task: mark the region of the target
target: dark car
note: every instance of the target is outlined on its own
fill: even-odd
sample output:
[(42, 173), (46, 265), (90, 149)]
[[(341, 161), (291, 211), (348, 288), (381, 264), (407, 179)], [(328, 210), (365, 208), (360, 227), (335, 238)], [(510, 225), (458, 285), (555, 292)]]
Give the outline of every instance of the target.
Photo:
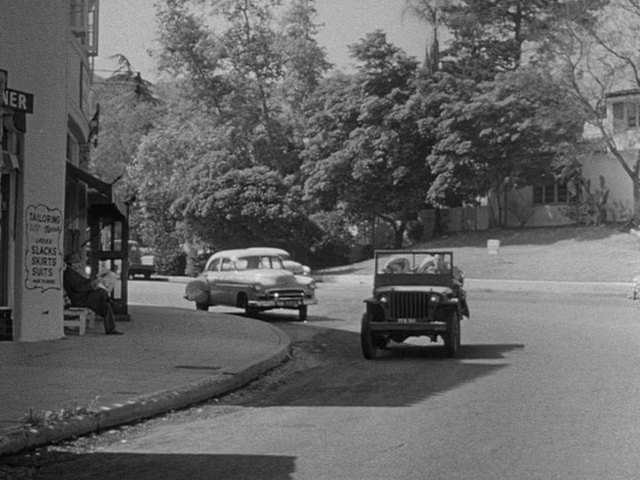
[(365, 300), (366, 310), (362, 318), (361, 329), (361, 346), (364, 357), (368, 359), (374, 359), (378, 350), (386, 348), (391, 341), (402, 342), (411, 336), (426, 336), (435, 342), (441, 336), (447, 356), (454, 357), (458, 355), (460, 347), (460, 322), (463, 317), (470, 317), (463, 285), (463, 274), (453, 263), (453, 253), (449, 251), (405, 250), (377, 250), (375, 254), (375, 271), (373, 296)]
[(151, 276), (156, 273), (156, 268), (154, 264), (154, 259), (152, 255), (144, 255), (142, 249), (135, 240), (129, 240), (129, 263), (128, 276), (132, 279), (139, 275), (144, 277), (145, 279), (149, 280)]

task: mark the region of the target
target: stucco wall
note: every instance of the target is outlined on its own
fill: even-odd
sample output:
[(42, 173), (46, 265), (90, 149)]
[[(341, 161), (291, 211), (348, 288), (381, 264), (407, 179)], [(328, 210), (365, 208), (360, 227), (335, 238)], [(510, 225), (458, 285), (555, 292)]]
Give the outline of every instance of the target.
[[(602, 175), (605, 180), (605, 187), (609, 189), (609, 198), (607, 204), (607, 221), (618, 221), (628, 217), (633, 209), (633, 191), (632, 182), (617, 159), (612, 156), (601, 153), (587, 158), (581, 159), (583, 166), (583, 175), (591, 180), (591, 190), (594, 191), (600, 189), (599, 176)], [(628, 165), (632, 166), (638, 151), (625, 151), (623, 153)]]
[[(64, 213), (64, 199), (67, 117), (67, 82), (68, 2), (64, 0), (0, 0), (0, 68), (8, 70), (8, 88), (34, 94), (34, 113), (27, 115), (27, 132), (25, 137), (24, 160), (19, 177), (19, 195), (17, 209), (15, 285), (14, 327), (17, 340), (30, 341), (59, 338), (63, 335), (61, 282), (62, 262), (62, 231), (55, 232), (55, 217)], [(43, 244), (51, 247), (47, 261), (38, 265), (50, 270), (34, 271), (33, 249)], [(59, 237), (56, 245), (47, 244), (48, 239)]]

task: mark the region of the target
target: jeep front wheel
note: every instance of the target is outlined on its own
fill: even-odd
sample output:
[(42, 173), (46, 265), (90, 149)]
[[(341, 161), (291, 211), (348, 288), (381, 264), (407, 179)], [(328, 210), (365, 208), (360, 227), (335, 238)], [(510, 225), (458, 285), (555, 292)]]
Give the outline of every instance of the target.
[(370, 328), (370, 323), (372, 319), (372, 315), (368, 313), (364, 313), (362, 318), (361, 325), (361, 345), (363, 356), (367, 359), (375, 359), (377, 352), (377, 347), (376, 340), (373, 335)]
[(448, 323), (447, 331), (443, 337), (446, 355), (451, 358), (457, 357), (459, 353), (461, 341), (460, 324), (460, 316), (458, 312), (454, 311)]

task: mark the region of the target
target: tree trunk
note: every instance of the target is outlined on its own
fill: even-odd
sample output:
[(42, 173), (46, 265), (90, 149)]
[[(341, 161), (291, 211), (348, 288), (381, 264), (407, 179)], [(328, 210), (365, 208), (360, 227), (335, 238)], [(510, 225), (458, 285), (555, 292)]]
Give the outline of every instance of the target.
[(502, 225), (502, 196), (499, 192), (495, 191), (493, 195), (489, 196), (489, 204), (491, 215), (491, 227), (496, 227)]
[(404, 233), (406, 228), (407, 222), (406, 220), (401, 220), (399, 224), (394, 230), (394, 249), (401, 249), (403, 245)]

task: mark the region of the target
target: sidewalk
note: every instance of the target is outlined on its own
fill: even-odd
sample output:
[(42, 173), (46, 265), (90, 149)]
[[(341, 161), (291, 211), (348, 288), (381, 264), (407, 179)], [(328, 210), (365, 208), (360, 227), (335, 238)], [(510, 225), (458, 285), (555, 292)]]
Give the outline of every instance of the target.
[[(118, 322), (118, 329), (125, 333), (120, 336), (105, 336), (100, 321), (83, 336), (69, 335), (63, 339), (40, 342), (0, 342), (0, 455), (6, 454), (111, 427), (158, 414), (225, 393), (241, 386), (284, 361), (289, 352), (290, 340), (283, 332), (267, 323), (239, 316), (199, 312), (167, 307), (133, 306), (129, 310), (132, 322)], [(34, 426), (28, 427), (25, 421), (31, 414)]]

